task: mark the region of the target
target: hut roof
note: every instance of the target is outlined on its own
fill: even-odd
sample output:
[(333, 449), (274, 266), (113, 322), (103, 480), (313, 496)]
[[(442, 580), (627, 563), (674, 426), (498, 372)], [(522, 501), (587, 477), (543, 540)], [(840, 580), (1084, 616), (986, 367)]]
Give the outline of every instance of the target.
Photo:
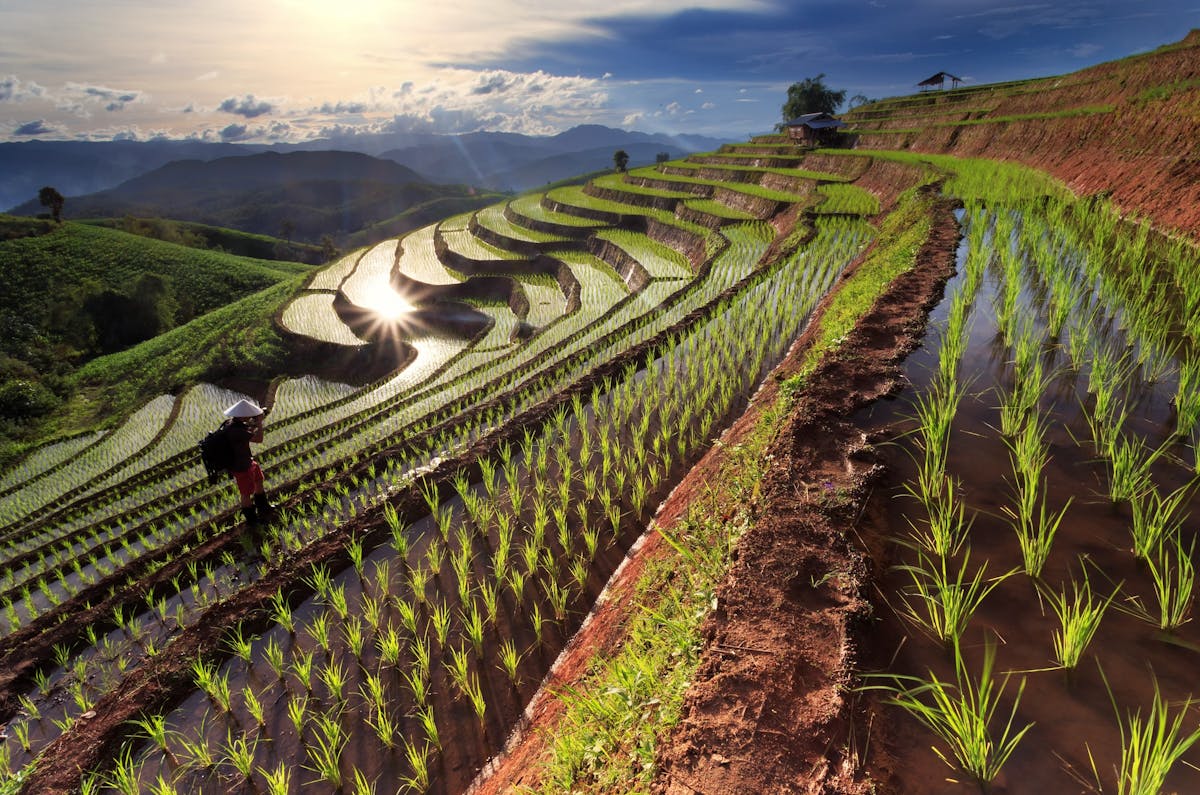
[(787, 122), (786, 126), (790, 128), (804, 126), (814, 129), (826, 129), (832, 127), (837, 127), (844, 126), (844, 122), (836, 119), (828, 113), (818, 112), (801, 115)]
[(940, 85), (947, 79), (957, 82), (961, 82), (962, 79), (947, 72), (942, 71), (937, 73), (930, 77), (918, 83), (917, 86), (925, 86)]

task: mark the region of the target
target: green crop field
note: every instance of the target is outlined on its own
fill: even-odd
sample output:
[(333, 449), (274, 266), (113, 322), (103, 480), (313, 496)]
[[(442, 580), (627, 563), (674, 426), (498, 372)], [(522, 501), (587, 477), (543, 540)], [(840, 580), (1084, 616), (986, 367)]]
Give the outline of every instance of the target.
[[(868, 685), (939, 732), (926, 694), (969, 691), (1001, 658), (1016, 677), (1053, 679), (1051, 642), (1037, 660), (1015, 625), (997, 650), (972, 611), (999, 625), (1009, 603), (1040, 626), (1081, 606), (1122, 605), (1124, 624), (1109, 648), (1132, 649), (1180, 704), (1180, 666), (1169, 655), (1189, 648), (1191, 542), (1182, 535), (1197, 444), (1195, 247), (1120, 218), (1104, 201), (1080, 201), (1052, 179), (1011, 166), (902, 152), (802, 152), (774, 139), (509, 199), (366, 244), (319, 269), (228, 257), (74, 224), (0, 242), (0, 255), (29, 269), (13, 293), (52, 308), (56, 287), (96, 280), (113, 290), (153, 272), (191, 300), (196, 316), (137, 345), (83, 362), (49, 424), (55, 431), (0, 472), (0, 793), (70, 765), (71, 788), (88, 792), (370, 792), (462, 792), (512, 733), (550, 669), (673, 489), (753, 400), (784, 412), (825, 356), (836, 356), (891, 284), (918, 268), (940, 219), (956, 223), (947, 195), (961, 202), (962, 255), (944, 314), (933, 313), (924, 373), (905, 365), (905, 412), (877, 429), (909, 466), (888, 507), (904, 539), (889, 626), (907, 645)], [(741, 528), (714, 521), (712, 535), (665, 536), (671, 548), (705, 570), (674, 573), (637, 590), (636, 646), (585, 668), (604, 685), (548, 695), (612, 731), (586, 734), (572, 718), (539, 763), (538, 790), (646, 791), (652, 765), (630, 764), (675, 722), (701, 643), (697, 636)], [(271, 402), (263, 443), (254, 445), (278, 511), (257, 529), (244, 526), (230, 479), (208, 480), (195, 444), (243, 396)], [(821, 164), (903, 161), (887, 210), (869, 184), (803, 167), (806, 156)], [(990, 768), (945, 755), (977, 782), (989, 782), (1035, 717), (1013, 680), (1008, 699), (1020, 717)], [(1055, 531), (1077, 512), (1133, 533), (1130, 548)], [(1091, 493), (1047, 462), (1071, 445), (1086, 447)], [(1084, 561), (1130, 554), (1128, 600)], [(953, 682), (919, 664), (971, 638)], [(752, 484), (722, 522), (743, 522), (771, 496)], [(809, 344), (793, 379), (768, 378), (802, 334)], [(966, 505), (959, 483), (989, 475), (993, 503)], [(806, 593), (843, 574), (816, 570), (790, 574)], [(1137, 621), (1181, 640), (1165, 651), (1138, 634)], [(961, 457), (971, 444), (988, 445), (996, 474)], [(1014, 546), (1004, 566), (974, 563), (1003, 545)], [(765, 168), (721, 162), (723, 156), (783, 160)], [(1000, 529), (975, 537), (972, 521)], [(1079, 748), (1053, 748), (1081, 763)]]

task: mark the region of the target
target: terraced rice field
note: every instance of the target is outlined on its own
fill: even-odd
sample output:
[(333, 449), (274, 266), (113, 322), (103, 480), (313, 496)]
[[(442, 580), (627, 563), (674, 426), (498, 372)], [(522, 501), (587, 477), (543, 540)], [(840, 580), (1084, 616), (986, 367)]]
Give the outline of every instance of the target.
[[(804, 327), (811, 311), (876, 233), (866, 217), (879, 208), (847, 189), (836, 213), (802, 213), (794, 230), (723, 202), (747, 194), (781, 203), (801, 197), (707, 177), (689, 184), (713, 197), (640, 187), (639, 174), (601, 178), (594, 187), (555, 189), (442, 222), (343, 258), (317, 274), (280, 313), (291, 334), (350, 351), (371, 348), (386, 336), (412, 354), (405, 367), (361, 387), (304, 377), (277, 383), (265, 441), (258, 449), (279, 514), (260, 534), (243, 530), (230, 482), (208, 483), (194, 445), (240, 394), (205, 385), (154, 401), (112, 433), (83, 436), (40, 450), (5, 478), (0, 500), (0, 721), (7, 724), (0, 775), (38, 787), (81, 786), (94, 790), (338, 792), (380, 781), (428, 792), (459, 792), (500, 747), (541, 680), (662, 498), (745, 404), (756, 386)], [(680, 217), (685, 207), (710, 217), (704, 226)], [(359, 332), (363, 317), (378, 320), (369, 338)]]

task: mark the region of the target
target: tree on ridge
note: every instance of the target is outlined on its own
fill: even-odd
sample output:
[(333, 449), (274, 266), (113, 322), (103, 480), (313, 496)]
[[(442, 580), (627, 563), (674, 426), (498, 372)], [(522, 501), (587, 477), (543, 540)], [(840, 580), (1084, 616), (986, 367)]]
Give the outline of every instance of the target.
[(824, 84), (825, 73), (792, 84), (787, 91), (787, 100), (782, 107), (782, 122), (779, 127), (783, 127), (791, 120), (808, 113), (822, 113), (833, 114), (845, 99), (846, 90), (834, 91)]
[(40, 189), (38, 196), (41, 205), (50, 209), (53, 220), (57, 223), (61, 223), (61, 215), (65, 201), (61, 193), (51, 186), (46, 186)]

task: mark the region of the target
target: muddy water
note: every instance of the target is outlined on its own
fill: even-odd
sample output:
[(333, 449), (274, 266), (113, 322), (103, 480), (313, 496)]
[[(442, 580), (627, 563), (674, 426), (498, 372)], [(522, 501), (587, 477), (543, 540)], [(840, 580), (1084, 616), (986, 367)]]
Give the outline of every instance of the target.
[[(1000, 732), (1024, 681), (1013, 727), (1033, 724), (996, 780), (992, 791), (1015, 793), (1088, 793), (1116, 791), (1116, 768), (1120, 765), (1121, 741), (1117, 715), (1149, 711), (1156, 685), (1171, 705), (1172, 716), (1200, 691), (1200, 622), (1192, 621), (1170, 634), (1134, 614), (1132, 598), (1157, 610), (1148, 568), (1131, 554), (1129, 504), (1113, 504), (1107, 495), (1108, 471), (1093, 449), (1084, 412), (1091, 406), (1086, 391), (1088, 371), (1071, 372), (1064, 351), (1049, 343), (1043, 349), (1044, 363), (1059, 368), (1038, 409), (1047, 422), (1051, 459), (1046, 469), (1050, 509), (1057, 510), (1072, 499), (1042, 575), (1043, 587), (1061, 592), (1087, 573), (1095, 594), (1118, 593), (1080, 665), (1072, 672), (1055, 669), (1052, 635), (1059, 621), (1030, 578), (1020, 571), (1005, 580), (985, 599), (962, 640), (970, 672), (980, 671), (986, 644), (996, 647), (996, 672), (1009, 675), (1008, 686), (992, 724), (993, 733)], [(986, 561), (988, 577), (1022, 567), (1020, 548), (1002, 509), (1012, 503), (1010, 456), (999, 432), (999, 390), (1011, 387), (1011, 354), (997, 333), (991, 310), (1000, 276), (990, 272), (973, 307), (970, 341), (959, 380), (970, 385), (951, 432), (948, 473), (962, 481), (961, 493), (975, 517), (968, 539), (972, 571)], [(915, 556), (901, 546), (880, 541), (905, 536), (909, 521), (920, 522), (924, 511), (901, 487), (916, 477), (914, 442), (901, 434), (914, 426), (912, 397), (929, 384), (938, 353), (938, 330), (944, 323), (948, 299), (935, 310), (925, 344), (907, 361), (906, 374), (913, 386), (897, 400), (873, 406), (859, 420), (891, 443), (879, 446), (890, 471), (869, 512), (863, 535), (883, 553), (880, 599), (895, 607), (911, 580), (885, 565), (912, 561)], [(953, 759), (944, 743), (899, 708), (888, 706), (886, 716), (894, 727), (879, 739), (892, 760), (899, 792), (948, 793), (978, 792), (976, 783), (938, 758), (934, 746)], [(940, 643), (924, 636), (883, 605), (868, 651), (875, 671), (955, 681), (952, 657)], [(1174, 384), (1137, 384), (1129, 399), (1135, 416), (1125, 427), (1125, 432), (1155, 446), (1169, 442), (1174, 420), (1168, 400)], [(1186, 446), (1174, 443), (1153, 468), (1153, 480), (1164, 493), (1190, 481), (1193, 454)], [(1200, 792), (1200, 773), (1181, 762), (1175, 765), (1164, 792)], [(1184, 548), (1191, 544), (1200, 518), (1200, 497), (1192, 496), (1184, 529)], [(1190, 707), (1183, 723), (1185, 733), (1200, 725), (1200, 708)], [(1034, 310), (1032, 290), (1024, 290), (1021, 301)], [(961, 273), (947, 288), (948, 296), (961, 287)], [(1200, 764), (1200, 753), (1193, 749), (1183, 760)]]

